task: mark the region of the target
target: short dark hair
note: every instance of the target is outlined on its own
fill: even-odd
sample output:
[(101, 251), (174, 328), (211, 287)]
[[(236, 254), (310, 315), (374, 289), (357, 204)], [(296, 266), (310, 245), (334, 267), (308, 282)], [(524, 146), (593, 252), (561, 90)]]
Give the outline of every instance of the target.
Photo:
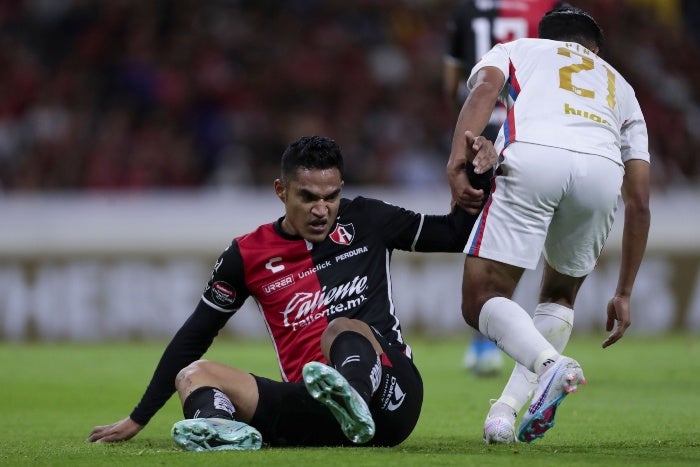
[(339, 145), (333, 140), (327, 137), (319, 136), (304, 136), (289, 144), (282, 156), (281, 163), (282, 180), (293, 179), (299, 169), (321, 169), (338, 168), (342, 180), (344, 172), (344, 166), (343, 157)]
[(569, 41), (576, 42), (590, 49), (603, 47), (603, 34), (602, 30), (593, 17), (588, 13), (581, 9), (572, 6), (568, 4), (562, 4), (562, 5), (547, 12), (539, 22), (538, 33), (539, 38), (563, 41)]

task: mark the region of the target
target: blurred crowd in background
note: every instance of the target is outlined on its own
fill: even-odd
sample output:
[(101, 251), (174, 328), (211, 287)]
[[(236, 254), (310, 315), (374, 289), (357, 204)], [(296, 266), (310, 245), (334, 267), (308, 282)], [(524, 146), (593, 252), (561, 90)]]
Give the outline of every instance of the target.
[[(446, 47), (446, 25), (456, 1), (425, 0), (0, 0), (0, 192), (36, 192), (52, 190), (107, 190), (269, 185), (278, 175), (280, 153), (290, 141), (304, 134), (323, 134), (338, 140), (347, 158), (347, 182), (360, 185), (411, 186), (445, 183), (444, 169), (458, 109), (442, 97), (442, 62)], [(693, 0), (570, 0), (571, 4), (587, 9), (599, 20), (609, 42), (602, 55), (634, 85), (649, 127), (655, 189), (700, 184), (700, 95), (700, 2)]]

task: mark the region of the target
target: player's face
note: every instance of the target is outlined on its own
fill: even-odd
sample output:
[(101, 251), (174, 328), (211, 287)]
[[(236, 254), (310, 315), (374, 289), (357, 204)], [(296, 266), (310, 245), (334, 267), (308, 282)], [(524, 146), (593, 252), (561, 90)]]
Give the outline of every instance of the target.
[(279, 180), (275, 180), (275, 189), (278, 196), (285, 205), (285, 217), (282, 223), (282, 227), (286, 233), (299, 236), (310, 242), (315, 243), (323, 241), (327, 236), (337, 216), (340, 202), (340, 196), (343, 183), (339, 170), (335, 168), (328, 169), (298, 169), (296, 177), (288, 179), (285, 184)]

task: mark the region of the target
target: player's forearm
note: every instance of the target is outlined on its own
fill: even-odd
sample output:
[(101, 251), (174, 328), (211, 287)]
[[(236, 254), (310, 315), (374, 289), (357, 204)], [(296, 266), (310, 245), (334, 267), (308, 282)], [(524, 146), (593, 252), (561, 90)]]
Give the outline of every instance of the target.
[(448, 169), (454, 169), (463, 167), (468, 160), (466, 148), (466, 141), (464, 136), (466, 131), (471, 131), (474, 136), (481, 135), (489, 120), (497, 99), (501, 86), (488, 81), (481, 81), (472, 89), (460, 112), (455, 128), (452, 141), (450, 158), (448, 162)]
[(630, 296), (640, 266), (643, 258), (646, 247), (650, 222), (650, 212), (647, 204), (643, 203), (629, 203), (625, 205), (625, 214), (622, 243), (622, 254), (620, 271), (616, 291), (616, 295)]
[(625, 206), (621, 265), (616, 291), (616, 295), (631, 296), (632, 288), (645, 251), (650, 223), (649, 199), (650, 195), (650, 167), (648, 161), (633, 159), (625, 162), (625, 173), (622, 185), (622, 195)]
[(436, 215), (426, 215), (424, 221), (420, 236), (415, 246), (415, 251), (426, 252), (462, 252), (478, 215), (469, 213), (457, 205), (450, 214), (442, 216)]

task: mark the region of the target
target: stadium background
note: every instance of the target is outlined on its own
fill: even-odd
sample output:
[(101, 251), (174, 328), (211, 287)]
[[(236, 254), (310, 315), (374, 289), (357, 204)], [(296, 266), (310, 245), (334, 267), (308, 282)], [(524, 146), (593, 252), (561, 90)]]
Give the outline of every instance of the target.
[[(442, 0), (278, 1), (193, 0), (0, 0), (0, 340), (112, 340), (169, 337), (194, 307), (215, 259), (233, 237), (280, 216), (281, 206), (271, 192), (281, 152), (288, 142), (303, 134), (325, 134), (342, 145), (348, 164), (346, 195), (365, 194), (428, 213), (444, 213), (450, 199), (443, 172), (456, 113), (441, 95), (442, 58), (445, 48), (445, 25), (455, 1)], [(633, 333), (700, 332), (700, 158), (696, 155), (700, 139), (697, 85), (700, 72), (700, 1), (571, 0), (596, 15), (609, 40), (604, 55), (635, 87), (649, 126), (653, 169), (652, 224), (649, 251), (635, 288)], [(396, 253), (393, 273), (397, 310), (407, 331), (439, 335), (468, 333), (459, 312), (460, 255), (411, 255)], [(576, 332), (602, 331), (605, 304), (615, 288), (622, 212), (596, 272), (585, 282), (577, 305)], [(226, 327), (227, 335), (263, 336), (265, 332), (252, 301)], [(537, 273), (527, 273), (517, 298), (534, 308)]]

